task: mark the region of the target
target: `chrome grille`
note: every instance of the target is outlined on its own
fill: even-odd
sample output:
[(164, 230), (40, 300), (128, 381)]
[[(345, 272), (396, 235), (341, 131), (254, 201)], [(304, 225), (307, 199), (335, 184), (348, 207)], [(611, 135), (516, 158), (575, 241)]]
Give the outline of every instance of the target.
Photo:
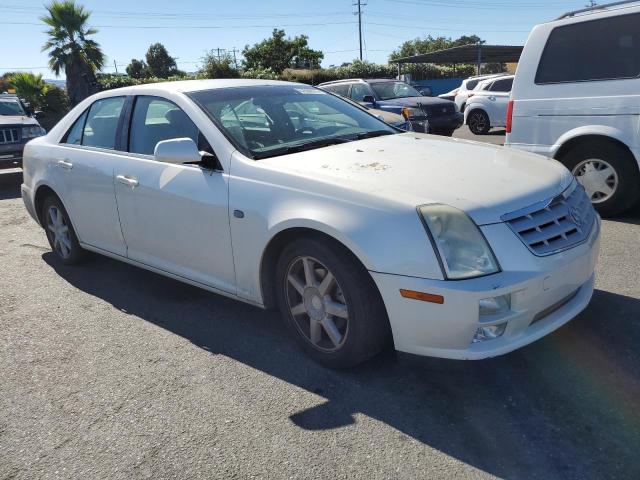
[(505, 215), (501, 218), (527, 247), (531, 252), (538, 256), (549, 255), (575, 246), (585, 241), (591, 232), (596, 213), (582, 186), (574, 181), (573, 187), (571, 187), (564, 193), (550, 200), (542, 202), (522, 210)]
[(17, 128), (11, 128), (7, 129), (0, 129), (0, 144), (18, 143), (20, 139), (19, 137), (19, 133)]

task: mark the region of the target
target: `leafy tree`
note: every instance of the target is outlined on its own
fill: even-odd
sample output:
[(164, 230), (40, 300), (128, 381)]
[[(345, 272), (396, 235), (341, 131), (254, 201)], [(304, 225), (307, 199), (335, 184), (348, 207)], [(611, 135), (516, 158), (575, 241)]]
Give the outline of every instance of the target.
[(166, 78), (180, 73), (177, 67), (175, 59), (169, 55), (165, 46), (160, 43), (155, 43), (150, 46), (145, 57), (149, 76), (152, 76), (162, 78)]
[(105, 57), (98, 44), (94, 40), (87, 38), (95, 34), (97, 30), (86, 26), (90, 14), (82, 5), (77, 5), (74, 0), (55, 0), (45, 7), (48, 13), (40, 19), (50, 27), (47, 31), (49, 38), (42, 48), (42, 51), (48, 51), (50, 68), (58, 75), (65, 71), (67, 91), (72, 105), (76, 104), (97, 91), (96, 72), (101, 69), (105, 62)]
[(32, 109), (38, 109), (42, 107), (45, 95), (48, 89), (48, 85), (44, 81), (41, 74), (35, 74), (27, 72), (21, 72), (15, 73), (9, 78), (9, 84), (15, 89), (17, 94), (27, 102), (29, 103)]
[(271, 69), (277, 74), (281, 73), (287, 68), (293, 67), (304, 68), (319, 68), (324, 55), (321, 51), (310, 49), (308, 46), (308, 37), (304, 35), (297, 36), (292, 39), (287, 37), (284, 30), (274, 29), (271, 37), (255, 44), (251, 48), (248, 44), (243, 51), (245, 69)]
[(54, 85), (47, 85), (47, 89), (43, 99), (41, 107), (43, 111), (56, 114), (65, 114), (69, 108), (69, 99), (64, 89)]
[(226, 55), (220, 57), (212, 50), (207, 52), (203, 58), (203, 64), (199, 72), (200, 77), (213, 79), (218, 78), (238, 78), (240, 75), (238, 71), (233, 64), (233, 60), (230, 56)]
[(148, 68), (145, 62), (141, 60), (136, 59), (132, 59), (130, 63), (126, 68), (127, 75), (133, 78), (137, 79), (144, 78), (148, 76)]

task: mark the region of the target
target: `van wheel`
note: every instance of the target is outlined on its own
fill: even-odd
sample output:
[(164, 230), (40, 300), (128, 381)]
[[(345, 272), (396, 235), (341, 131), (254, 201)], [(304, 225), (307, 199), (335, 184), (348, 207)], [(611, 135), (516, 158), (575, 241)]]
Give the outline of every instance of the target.
[(43, 207), (41, 216), (46, 235), (52, 250), (59, 260), (66, 264), (71, 265), (80, 263), (87, 257), (87, 252), (80, 246), (76, 235), (68, 215), (61, 201), (53, 195), (46, 198), (43, 203)]
[(490, 121), (488, 115), (484, 111), (480, 110), (475, 110), (468, 114), (467, 121), (468, 126), (472, 133), (476, 135), (485, 135), (489, 132), (490, 128)]
[(572, 172), (578, 181), (582, 185), (597, 211), (603, 216), (613, 216), (621, 214), (635, 203), (640, 195), (640, 180), (634, 160), (624, 148), (618, 145), (589, 142), (571, 149), (560, 161)]
[(333, 368), (342, 368), (355, 365), (380, 352), (390, 339), (386, 310), (376, 286), (370, 275), (356, 259), (340, 245), (312, 238), (303, 238), (294, 241), (284, 249), (276, 268), (278, 301), (286, 326), (304, 352), (323, 365)]

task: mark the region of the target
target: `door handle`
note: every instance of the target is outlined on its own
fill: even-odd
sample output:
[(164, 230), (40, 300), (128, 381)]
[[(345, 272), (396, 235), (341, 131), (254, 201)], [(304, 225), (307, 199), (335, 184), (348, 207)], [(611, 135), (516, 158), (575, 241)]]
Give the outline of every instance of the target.
[(121, 183), (132, 188), (135, 188), (139, 183), (137, 179), (133, 178), (123, 175), (116, 175), (116, 180)]
[(489, 99), (491, 101), (495, 101), (496, 99), (496, 97), (494, 96), (490, 96)]
[(73, 168), (73, 163), (70, 162), (66, 160), (58, 160), (57, 162), (57, 166), (65, 169), (70, 170)]

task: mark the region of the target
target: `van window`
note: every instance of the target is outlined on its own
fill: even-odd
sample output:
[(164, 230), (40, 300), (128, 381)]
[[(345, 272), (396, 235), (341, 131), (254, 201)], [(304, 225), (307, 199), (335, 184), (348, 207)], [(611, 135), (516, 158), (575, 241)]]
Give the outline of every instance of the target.
[(550, 35), (538, 67), (535, 82), (539, 84), (632, 78), (640, 76), (640, 14), (630, 14), (578, 23), (555, 28)]

